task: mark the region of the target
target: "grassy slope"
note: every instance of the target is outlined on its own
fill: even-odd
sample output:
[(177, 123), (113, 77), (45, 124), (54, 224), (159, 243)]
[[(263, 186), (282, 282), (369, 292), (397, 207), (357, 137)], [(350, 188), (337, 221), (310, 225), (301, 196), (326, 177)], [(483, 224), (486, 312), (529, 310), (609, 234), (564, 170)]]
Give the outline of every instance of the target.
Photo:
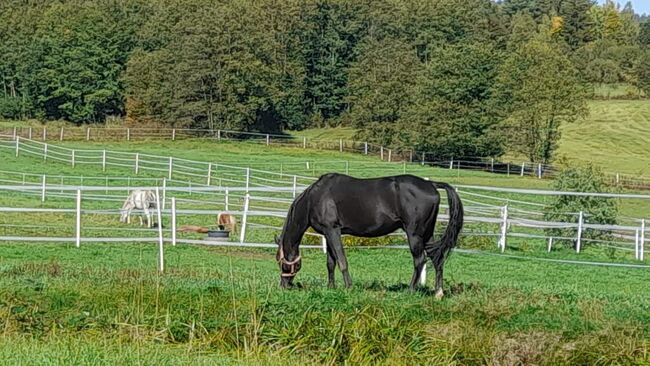
[(563, 126), (558, 154), (575, 161), (596, 163), (607, 171), (650, 176), (650, 101), (645, 100), (637, 101), (590, 101), (590, 115), (586, 120)]
[[(602, 167), (605, 171), (617, 173), (650, 175), (650, 100), (606, 100), (606, 101), (589, 101), (590, 115), (586, 119), (563, 127), (558, 156), (574, 161), (583, 162), (591, 162)], [(347, 128), (337, 128), (335, 129), (313, 129), (295, 132), (295, 135), (317, 138), (335, 138), (352, 139), (355, 130)]]

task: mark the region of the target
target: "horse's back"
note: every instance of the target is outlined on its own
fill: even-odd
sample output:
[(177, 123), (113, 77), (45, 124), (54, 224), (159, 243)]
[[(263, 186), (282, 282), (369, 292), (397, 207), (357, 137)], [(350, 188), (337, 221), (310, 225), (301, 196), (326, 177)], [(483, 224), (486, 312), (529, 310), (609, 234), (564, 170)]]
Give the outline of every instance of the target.
[(329, 174), (320, 178), (314, 185), (310, 191), (310, 200), (313, 209), (320, 221), (340, 227), (344, 233), (362, 236), (379, 236), (392, 232), (403, 226), (405, 221), (412, 221), (418, 213), (425, 212), (430, 213), (433, 206), (437, 206), (440, 197), (432, 184), (418, 177), (407, 175), (380, 178), (360, 179), (340, 174)]

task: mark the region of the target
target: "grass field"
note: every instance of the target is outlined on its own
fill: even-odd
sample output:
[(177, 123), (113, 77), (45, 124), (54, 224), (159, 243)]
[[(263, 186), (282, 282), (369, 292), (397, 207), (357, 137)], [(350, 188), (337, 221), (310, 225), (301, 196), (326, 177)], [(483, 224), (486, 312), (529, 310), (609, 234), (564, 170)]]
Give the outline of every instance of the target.
[(155, 248), (151, 245), (90, 245), (77, 249), (65, 246), (16, 244), (0, 246), (0, 315), (2, 330), (0, 353), (7, 364), (229, 364), (501, 364), (641, 364), (650, 362), (650, 298), (647, 291), (648, 270), (566, 265), (455, 253), (450, 257), (446, 269), (448, 298), (438, 301), (425, 292), (413, 293), (404, 290), (412, 269), (409, 252), (399, 250), (348, 251), (354, 284), (353, 290), (326, 289), (325, 257), (318, 251), (304, 251), (303, 269), (297, 279), (303, 288), (286, 292), (277, 289), (278, 273), (271, 251), (182, 246), (167, 250), (168, 272), (160, 277), (155, 271)]
[[(156, 272), (156, 247), (152, 244), (84, 244), (78, 249), (71, 244), (1, 243), (0, 252), (0, 363), (16, 365), (50, 364), (159, 365), (193, 364), (202, 365), (416, 364), (469, 365), (650, 364), (650, 268), (609, 267), (549, 262), (540, 259), (567, 259), (631, 263), (630, 255), (590, 247), (579, 255), (565, 247), (546, 254), (541, 243), (511, 238), (506, 253), (520, 258), (497, 256), (493, 238), (464, 239), (460, 247), (481, 249), (481, 253), (455, 252), (448, 259), (445, 275), (447, 297), (438, 302), (427, 290), (413, 293), (405, 290), (413, 269), (408, 250), (392, 249), (347, 249), (354, 285), (351, 290), (327, 289), (325, 258), (320, 250), (304, 250), (303, 268), (297, 278), (301, 288), (284, 292), (278, 289), (279, 274), (273, 251), (185, 245), (166, 246), (166, 273)], [(144, 152), (197, 160), (219, 162), (310, 176), (344, 168), (346, 160), (352, 174), (359, 176), (411, 173), (459, 184), (545, 188), (551, 183), (546, 180), (379, 162), (376, 157), (241, 143), (196, 141), (111, 143), (64, 143), (67, 147)], [(61, 164), (0, 149), (1, 169), (41, 174), (134, 176), (132, 169), (109, 167), (105, 174), (99, 166)], [(49, 198), (43, 205), (36, 196), (0, 194), (0, 206), (73, 207), (71, 200)], [(650, 215), (648, 202), (625, 200), (620, 203), (622, 216)], [(29, 224), (58, 224), (63, 218), (46, 216), (24, 220)], [(627, 101), (619, 107), (626, 114), (635, 107), (647, 121), (646, 107)], [(92, 218), (83, 224), (115, 225), (116, 218)], [(546, 198), (497, 194), (502, 197), (546, 203)], [(273, 233), (261, 230), (250, 240), (269, 241)], [(568, 148), (590, 150), (618, 148), (614, 145), (581, 147), (575, 144)], [(165, 173), (142, 172), (140, 177), (159, 177)], [(106, 208), (110, 204), (93, 202), (91, 208)], [(59, 232), (71, 237), (71, 226)], [(307, 131), (315, 139), (321, 131)], [(341, 138), (350, 131), (337, 131)], [(633, 152), (621, 149), (619, 155)]]
[(640, 175), (650, 176), (650, 101), (646, 100), (632, 101), (590, 101), (590, 116), (585, 120), (563, 126), (558, 155), (574, 161), (595, 163), (607, 171)]
[[(586, 119), (563, 126), (560, 146), (557, 152), (556, 160), (564, 159), (581, 163), (592, 163), (601, 167), (605, 172), (650, 176), (650, 100), (602, 100), (604, 101), (589, 101), (590, 114)], [(354, 136), (355, 130), (348, 128), (335, 128), (333, 129), (313, 129), (295, 132), (296, 135), (312, 138), (350, 139)], [(527, 160), (523, 157), (511, 157), (514, 161)]]

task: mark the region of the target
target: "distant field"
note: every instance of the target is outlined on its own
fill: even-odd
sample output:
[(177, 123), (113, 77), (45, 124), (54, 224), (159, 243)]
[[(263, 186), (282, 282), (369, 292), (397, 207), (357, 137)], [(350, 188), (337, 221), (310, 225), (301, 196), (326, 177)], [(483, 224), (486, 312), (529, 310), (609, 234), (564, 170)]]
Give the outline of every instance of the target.
[[(590, 162), (601, 167), (605, 172), (650, 176), (650, 100), (606, 100), (606, 101), (589, 101), (590, 115), (584, 120), (563, 126), (560, 146), (557, 152), (557, 160), (563, 157), (571, 161), (583, 163)], [(293, 133), (296, 135), (312, 137), (351, 139), (354, 135), (355, 131), (349, 128), (335, 128), (333, 129), (311, 129)], [(516, 158), (517, 162), (523, 158)]]
[(610, 101), (590, 101), (590, 115), (587, 119), (563, 126), (558, 154), (572, 160), (582, 162), (592, 162), (600, 166), (607, 171), (650, 176), (650, 100), (627, 101), (623, 100), (612, 100)]

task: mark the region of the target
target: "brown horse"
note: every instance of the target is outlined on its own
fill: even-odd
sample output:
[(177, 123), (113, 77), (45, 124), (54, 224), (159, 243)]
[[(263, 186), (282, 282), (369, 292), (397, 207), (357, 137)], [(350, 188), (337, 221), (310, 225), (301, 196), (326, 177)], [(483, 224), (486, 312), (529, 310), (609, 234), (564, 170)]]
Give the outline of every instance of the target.
[[(227, 230), (231, 232), (235, 232), (237, 228), (237, 221), (234, 215), (226, 213), (219, 213), (217, 220), (217, 225), (220, 230)], [(207, 233), (209, 230), (209, 228), (200, 226), (192, 225), (182, 225), (178, 230), (182, 232), (188, 232)]]
[(237, 227), (237, 221), (234, 215), (233, 215), (226, 213), (219, 213), (218, 217), (217, 218), (217, 223), (218, 227), (222, 230), (227, 230), (234, 233), (236, 231)]

